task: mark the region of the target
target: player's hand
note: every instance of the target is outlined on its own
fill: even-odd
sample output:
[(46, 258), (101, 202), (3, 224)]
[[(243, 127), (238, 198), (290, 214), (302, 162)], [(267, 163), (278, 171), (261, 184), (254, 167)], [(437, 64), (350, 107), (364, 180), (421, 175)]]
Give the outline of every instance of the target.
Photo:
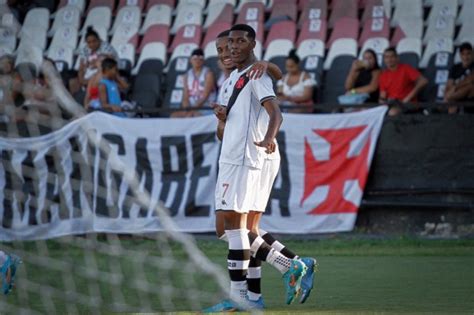
[(272, 140), (265, 139), (262, 141), (258, 142), (254, 142), (255, 145), (267, 149), (264, 151), (268, 154), (274, 153), (276, 149), (276, 145), (274, 141)]
[(263, 76), (263, 74), (267, 71), (268, 65), (268, 63), (264, 61), (257, 61), (248, 72), (248, 77), (252, 80), (258, 79)]
[(224, 122), (225, 122), (226, 118), (227, 110), (226, 112), (226, 107), (218, 104), (217, 103), (213, 103), (212, 105), (214, 112), (215, 116), (220, 120)]

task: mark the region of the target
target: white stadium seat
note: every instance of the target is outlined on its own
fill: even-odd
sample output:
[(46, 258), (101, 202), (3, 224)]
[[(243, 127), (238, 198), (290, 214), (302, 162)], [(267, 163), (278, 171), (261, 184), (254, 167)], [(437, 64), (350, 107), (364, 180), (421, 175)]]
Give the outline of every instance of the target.
[(447, 52), (452, 54), (453, 52), (453, 42), (451, 38), (444, 38), (442, 39), (434, 39), (429, 41), (427, 46), (423, 54), (423, 56), (420, 62), (420, 68), (426, 68), (430, 60), (433, 55), (439, 52)]
[(407, 17), (412, 17), (420, 19), (423, 19), (423, 9), (421, 0), (397, 0), (396, 5), (391, 22), (391, 26), (397, 26), (400, 20)]
[(39, 47), (26, 45), (17, 51), (17, 54), (15, 62), (15, 67), (19, 65), (20, 64), (26, 63), (30, 63), (34, 65), (38, 69), (40, 68), (43, 60), (43, 52)]
[(153, 43), (148, 43), (148, 44), (144, 46), (140, 55), (137, 63), (135, 67), (132, 71), (132, 74), (136, 75), (141, 65), (145, 60), (152, 59), (156, 59), (161, 60), (165, 65), (166, 61), (166, 54), (167, 48), (163, 43), (155, 42)]
[(74, 28), (70, 26), (64, 26), (56, 30), (51, 43), (49, 47), (53, 46), (64, 45), (62, 46), (68, 47), (72, 49), (75, 49), (77, 45), (78, 33), (77, 29)]
[(301, 59), (302, 60), (308, 56), (312, 55), (316, 55), (322, 57), (324, 57), (325, 51), (325, 45), (323, 41), (316, 39), (307, 39), (309, 40), (304, 40), (299, 46), (297, 50), (297, 54)]
[(68, 66), (69, 69), (72, 69), (73, 63), (73, 50), (67, 47), (65, 47), (61, 45), (57, 46), (51, 46), (48, 51), (47, 57), (52, 60), (55, 61), (61, 61), (65, 62)]
[(455, 18), (451, 16), (439, 16), (436, 20), (430, 21), (427, 30), (423, 39), (424, 44), (427, 44), (430, 40), (440, 38), (453, 38), (455, 29)]
[(156, 24), (162, 24), (170, 26), (171, 25), (172, 9), (169, 5), (153, 5), (148, 11), (146, 15), (145, 20), (139, 34), (145, 34), (149, 27)]
[(119, 11), (115, 19), (113, 26), (111, 30), (111, 34), (114, 34), (117, 29), (127, 26), (131, 29), (137, 29), (137, 33), (141, 23), (141, 9), (137, 6), (123, 6)]
[(194, 4), (190, 4), (188, 5), (179, 7), (175, 20), (171, 29), (170, 33), (174, 35), (182, 26), (187, 25), (202, 25), (202, 9), (200, 5)]
[(324, 64), (324, 69), (328, 71), (331, 67), (334, 59), (339, 56), (346, 55), (354, 57), (358, 56), (357, 55), (357, 41), (354, 39), (336, 39), (329, 50), (329, 51)]
[(49, 10), (45, 8), (36, 8), (29, 10), (26, 16), (22, 27), (22, 31), (28, 32), (29, 31), (37, 28), (41, 28), (47, 30), (49, 29), (50, 15)]
[(53, 24), (48, 34), (49, 36), (53, 36), (57, 29), (67, 26), (77, 29), (79, 28), (79, 26), (81, 15), (80, 11), (77, 7), (73, 6), (65, 6), (57, 11), (54, 20)]
[(89, 11), (81, 31), (81, 35), (85, 34), (88, 26), (93, 26), (94, 30), (99, 28), (109, 30), (111, 25), (112, 13), (109, 7), (102, 6), (100, 7), (96, 7)]

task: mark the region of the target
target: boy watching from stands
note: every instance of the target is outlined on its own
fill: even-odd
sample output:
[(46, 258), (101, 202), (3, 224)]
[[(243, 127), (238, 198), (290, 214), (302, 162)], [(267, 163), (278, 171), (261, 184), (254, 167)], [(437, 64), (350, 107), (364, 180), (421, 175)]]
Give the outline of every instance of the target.
[(117, 116), (126, 117), (125, 113), (122, 112), (122, 102), (119, 89), (124, 90), (128, 88), (128, 85), (119, 75), (117, 63), (114, 59), (110, 58), (105, 58), (102, 62), (101, 66), (102, 68), (102, 78), (99, 82), (99, 96), (101, 108), (111, 111)]
[[(418, 93), (428, 84), (428, 80), (416, 69), (406, 64), (399, 63), (399, 58), (395, 48), (387, 48), (384, 52), (383, 58), (386, 66), (386, 69), (382, 71), (379, 81), (380, 91), (379, 103), (390, 103), (396, 101), (403, 103), (416, 102)], [(401, 113), (401, 108), (398, 106), (393, 106), (387, 115), (393, 116)]]
[[(449, 78), (446, 86), (444, 98), (444, 102), (474, 101), (474, 70), (473, 49), (470, 43), (465, 42), (461, 45), (459, 50), (461, 62), (452, 66), (449, 73)], [(453, 105), (447, 108), (449, 113), (456, 113), (459, 109)]]

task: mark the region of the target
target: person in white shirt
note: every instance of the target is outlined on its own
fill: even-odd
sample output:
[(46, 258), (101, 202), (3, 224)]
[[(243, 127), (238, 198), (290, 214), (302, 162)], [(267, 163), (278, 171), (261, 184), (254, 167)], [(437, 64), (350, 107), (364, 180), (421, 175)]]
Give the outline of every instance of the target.
[[(226, 109), (225, 129), (219, 161), (219, 173), (216, 188), (216, 215), (223, 218), (226, 237), (229, 243), (228, 266), (231, 283), (231, 297), (235, 300), (247, 301), (247, 283), (246, 279), (250, 256), (267, 262), (283, 273), (287, 291), (287, 304), (292, 302), (300, 288), (300, 283), (307, 267), (299, 260), (289, 259), (266, 243), (259, 235), (247, 229), (248, 212), (256, 207), (255, 201), (265, 160), (271, 155), (278, 159), (276, 137), (282, 121), (282, 116), (277, 103), (270, 77), (266, 74), (255, 80), (250, 80), (248, 72), (254, 62), (255, 32), (249, 25), (238, 24), (231, 28), (228, 39), (228, 47), (231, 53), (231, 58), (237, 69), (232, 72), (227, 83), (223, 88), (232, 89)], [(225, 301), (208, 310), (212, 311), (224, 311), (238, 308), (229, 301)]]
[[(272, 188), (274, 182), (278, 173), (280, 163), (279, 154), (269, 154), (266, 158), (260, 174), (258, 185), (254, 188), (259, 192), (254, 195), (254, 202), (247, 218), (247, 228), (251, 231), (261, 236), (265, 242), (288, 258), (300, 258), (284, 245), (278, 241), (269, 233), (261, 229), (259, 226), (260, 219), (266, 208)], [(253, 307), (263, 308), (264, 304), (261, 292), (261, 260), (251, 257), (247, 277), (248, 291), (247, 296)], [(226, 118), (226, 106), (233, 90), (233, 86), (228, 74), (219, 92), (217, 102), (221, 105), (214, 108), (218, 121), (218, 138), (222, 141)], [(229, 31), (225, 31), (218, 35), (216, 42), (216, 47), (219, 60), (221, 67), (229, 73), (236, 68), (230, 57), (230, 51), (227, 45)], [(248, 72), (251, 79), (258, 79), (266, 72), (276, 80), (281, 79), (281, 71), (276, 65), (262, 61), (256, 61)], [(303, 277), (300, 303), (304, 303), (309, 295), (313, 286), (313, 278), (314, 266), (317, 262), (312, 258), (302, 258), (302, 260), (308, 267), (307, 274)], [(218, 237), (223, 240), (226, 240), (223, 215), (223, 211), (217, 209), (216, 214), (216, 232)]]
[[(292, 50), (287, 57), (285, 65), (286, 69), (286, 73), (282, 80), (278, 81), (277, 85), (278, 89), (278, 97), (282, 105), (289, 106), (299, 106), (298, 108), (291, 108), (286, 110), (285, 112), (296, 113), (311, 113), (312, 111), (314, 87), (316, 83), (309, 74), (301, 70), (299, 65), (300, 59), (296, 54), (296, 50)], [(300, 106), (306, 106), (305, 108)]]
[[(184, 85), (183, 94), (182, 108), (187, 108), (191, 107), (193, 108), (210, 107), (215, 100), (215, 80), (213, 72), (206, 66), (204, 66), (204, 54), (203, 50), (198, 48), (193, 51), (191, 55), (190, 62), (192, 67), (186, 73), (183, 78)], [(212, 114), (212, 110), (197, 110), (195, 111), (190, 111), (184, 112), (184, 117), (191, 117)], [(174, 116), (180, 117), (179, 114)]]

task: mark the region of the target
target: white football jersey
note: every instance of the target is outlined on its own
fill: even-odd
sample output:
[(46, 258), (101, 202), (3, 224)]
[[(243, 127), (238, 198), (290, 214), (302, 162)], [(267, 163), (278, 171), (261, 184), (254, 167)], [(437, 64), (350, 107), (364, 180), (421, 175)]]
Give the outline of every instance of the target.
[(229, 75), (229, 77), (225, 79), (221, 86), (221, 87), (218, 92), (218, 94), (217, 103), (220, 105), (227, 106), (230, 96), (233, 90), (233, 86)]
[(219, 162), (253, 167), (261, 169), (265, 159), (279, 159), (278, 146), (275, 153), (271, 154), (266, 154), (265, 149), (255, 145), (254, 142), (263, 140), (267, 131), (269, 120), (269, 116), (262, 105), (265, 100), (276, 97), (273, 88), (272, 82), (269, 76), (265, 74), (259, 79), (250, 81), (246, 74), (250, 67), (241, 71), (234, 70), (221, 88), (220, 95), (220, 101), (225, 102), (227, 99), (227, 104), (221, 103), (228, 106), (226, 123)]

